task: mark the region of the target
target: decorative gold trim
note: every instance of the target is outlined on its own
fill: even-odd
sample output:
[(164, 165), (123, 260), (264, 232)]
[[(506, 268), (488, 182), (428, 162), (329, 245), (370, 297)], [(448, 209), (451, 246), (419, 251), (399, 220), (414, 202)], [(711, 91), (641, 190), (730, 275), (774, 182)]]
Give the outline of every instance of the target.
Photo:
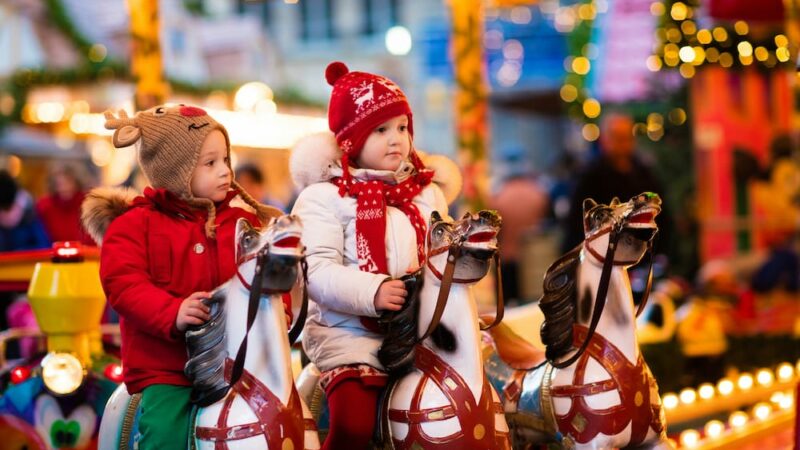
[(544, 371), (541, 389), (540, 405), (546, 428), (547, 431), (554, 435), (557, 431), (557, 427), (555, 417), (551, 391), (552, 378), (554, 378), (556, 372), (551, 364), (546, 363)]
[(141, 399), (141, 393), (137, 393), (132, 395), (130, 400), (127, 405), (125, 414), (123, 418), (122, 424), (119, 437), (119, 450), (127, 450), (129, 447), (129, 442), (135, 418)]
[(325, 393), (322, 387), (317, 383), (314, 388), (308, 405), (310, 412), (314, 421), (318, 422), (323, 411), (326, 402)]

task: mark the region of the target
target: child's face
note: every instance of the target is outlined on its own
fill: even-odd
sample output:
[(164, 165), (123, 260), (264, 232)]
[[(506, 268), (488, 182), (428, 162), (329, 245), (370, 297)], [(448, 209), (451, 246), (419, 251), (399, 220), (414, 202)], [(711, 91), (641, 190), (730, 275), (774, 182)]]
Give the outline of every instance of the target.
[(410, 151), (410, 137), (408, 129), (408, 118), (405, 114), (393, 118), (376, 127), (369, 135), (359, 156), (356, 161), (359, 167), (368, 169), (396, 171), (401, 163), (407, 159)]
[(224, 200), (231, 185), (232, 174), (228, 164), (227, 148), (224, 136), (219, 130), (214, 130), (208, 134), (202, 145), (199, 158), (193, 173), (191, 183), (192, 194), (198, 198), (206, 198), (216, 202)]

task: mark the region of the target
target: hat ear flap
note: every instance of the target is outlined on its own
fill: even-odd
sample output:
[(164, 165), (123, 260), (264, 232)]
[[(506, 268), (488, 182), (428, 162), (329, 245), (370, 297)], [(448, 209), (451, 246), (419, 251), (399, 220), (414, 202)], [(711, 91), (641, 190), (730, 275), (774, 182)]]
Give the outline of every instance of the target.
[(130, 146), (139, 140), (141, 136), (141, 131), (137, 126), (127, 125), (116, 130), (113, 135), (113, 143), (116, 148), (120, 148)]

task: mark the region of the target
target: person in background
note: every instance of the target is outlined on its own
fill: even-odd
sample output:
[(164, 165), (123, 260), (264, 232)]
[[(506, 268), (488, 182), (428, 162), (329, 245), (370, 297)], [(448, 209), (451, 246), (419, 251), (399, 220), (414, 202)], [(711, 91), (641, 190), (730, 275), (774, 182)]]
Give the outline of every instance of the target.
[(38, 200), (36, 204), (36, 209), (48, 234), (53, 241), (79, 241), (87, 245), (96, 245), (94, 241), (83, 228), (80, 221), (81, 205), (85, 197), (86, 181), (80, 174), (79, 169), (73, 165), (59, 164), (51, 168), (48, 184), (49, 193)]
[(50, 248), (51, 242), (36, 212), (33, 198), (27, 191), (19, 187), (15, 179), (6, 170), (0, 170), (0, 251), (12, 251)]
[(265, 187), (266, 181), (263, 173), (259, 167), (251, 163), (245, 163), (238, 166), (235, 170), (235, 179), (244, 190), (250, 193), (256, 199), (264, 204), (272, 206), (286, 212), (286, 205), (279, 201), (267, 195)]
[[(6, 252), (49, 248), (51, 243), (40, 220), (36, 214), (33, 199), (29, 193), (18, 186), (16, 181), (6, 170), (0, 170), (0, 252)], [(17, 297), (17, 293), (9, 292), (0, 292), (0, 331), (8, 329), (10, 320), (6, 312), (10, 309), (12, 313), (16, 308), (10, 307)], [(13, 341), (5, 356), (13, 358), (20, 356), (18, 346)]]
[[(570, 202), (570, 206), (565, 227), (566, 232), (562, 246), (562, 251), (567, 252), (584, 240), (582, 203), (584, 199), (591, 198), (597, 202), (608, 204), (615, 196), (624, 202), (641, 193), (648, 191), (657, 193), (664, 199), (667, 193), (650, 168), (635, 155), (636, 144), (633, 132), (634, 121), (630, 116), (619, 113), (611, 113), (604, 116), (601, 123), (600, 143), (601, 155), (579, 175)], [(667, 201), (662, 206), (662, 211), (656, 219), (659, 229), (656, 245), (656, 253), (662, 253), (661, 249), (665, 249), (671, 233), (671, 218), (667, 210)]]
[(510, 169), (506, 178), (498, 190), (490, 199), (490, 207), (497, 210), (503, 221), (503, 226), (498, 236), (499, 246), (502, 252), (501, 278), (504, 298), (512, 305), (523, 301), (520, 269), (525, 235), (535, 230), (549, 214), (550, 202), (547, 192), (536, 182), (531, 172), (528, 168), (523, 153), (511, 155), (507, 163)]

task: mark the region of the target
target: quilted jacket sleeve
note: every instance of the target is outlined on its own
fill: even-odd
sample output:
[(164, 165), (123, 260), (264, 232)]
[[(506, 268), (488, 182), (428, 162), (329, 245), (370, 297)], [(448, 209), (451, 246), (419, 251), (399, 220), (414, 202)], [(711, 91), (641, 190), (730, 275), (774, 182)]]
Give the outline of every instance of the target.
[(179, 340), (181, 335), (175, 325), (177, 315), (182, 299), (175, 297), (152, 283), (147, 268), (146, 220), (140, 209), (134, 209), (113, 221), (109, 227), (104, 239), (101, 253), (100, 270), (101, 282), (111, 306), (129, 323), (141, 331), (166, 340)]
[(303, 241), (307, 248), (307, 258), (309, 265), (309, 293), (311, 298), (318, 303), (339, 312), (361, 316), (378, 317), (374, 305), (374, 297), (379, 287), (389, 276), (364, 272), (353, 266), (349, 267), (344, 265), (344, 228), (333, 207), (339, 200), (335, 187), (327, 183), (318, 183), (305, 188), (296, 201), (293, 212), (302, 219), (304, 227)]

